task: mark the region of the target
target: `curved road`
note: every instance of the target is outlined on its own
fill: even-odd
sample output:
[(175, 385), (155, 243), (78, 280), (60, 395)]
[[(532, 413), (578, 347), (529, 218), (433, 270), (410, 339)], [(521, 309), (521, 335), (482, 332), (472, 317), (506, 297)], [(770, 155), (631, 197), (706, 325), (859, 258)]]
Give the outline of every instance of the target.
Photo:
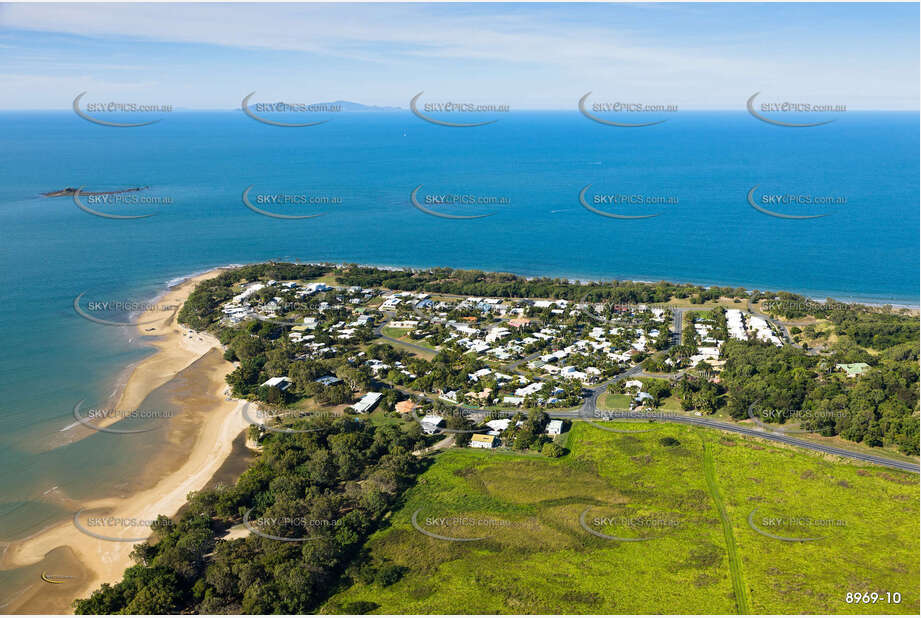
[(409, 342), (404, 341), (384, 335), (382, 331), (384, 327), (392, 321), (395, 316), (395, 312), (383, 311), (384, 315), (386, 316), (386, 320), (377, 325), (373, 330), (373, 333), (379, 338), (394, 344), (411, 348), (427, 354), (437, 353), (437, 350), (435, 350)]
[[(901, 461), (816, 443), (779, 433), (752, 428), (741, 424), (715, 420), (704, 417), (686, 416), (678, 414), (664, 414), (660, 412), (635, 412), (633, 413), (618, 413), (618, 418), (652, 419), (656, 420), (697, 426), (736, 433), (783, 443), (801, 448), (875, 464), (916, 474), (919, 474), (919, 464)], [(578, 418), (595, 418), (597, 413), (604, 414), (604, 410), (597, 411), (592, 404), (591, 416), (587, 416), (582, 413), (587, 406), (583, 405), (578, 411), (552, 414), (553, 417)], [(597, 395), (588, 399), (586, 403), (595, 403)]]

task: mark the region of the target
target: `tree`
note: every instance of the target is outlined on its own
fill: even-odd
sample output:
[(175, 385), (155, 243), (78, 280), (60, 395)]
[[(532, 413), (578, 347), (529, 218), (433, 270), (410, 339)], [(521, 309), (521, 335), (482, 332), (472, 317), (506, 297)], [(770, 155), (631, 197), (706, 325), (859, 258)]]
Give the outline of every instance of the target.
[(257, 357), (264, 351), (264, 346), (261, 339), (245, 332), (240, 332), (231, 341), (230, 346), (237, 358), (245, 360)]

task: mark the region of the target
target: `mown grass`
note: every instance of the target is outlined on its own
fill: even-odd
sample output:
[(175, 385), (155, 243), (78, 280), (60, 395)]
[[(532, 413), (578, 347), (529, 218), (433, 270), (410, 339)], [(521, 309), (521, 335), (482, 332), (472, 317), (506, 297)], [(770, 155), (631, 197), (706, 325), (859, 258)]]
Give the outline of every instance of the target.
[(606, 410), (623, 410), (628, 409), (632, 399), (630, 395), (606, 392), (601, 396), (600, 407)]
[[(918, 477), (876, 468), (828, 462), (814, 455), (691, 427), (661, 424), (649, 433), (614, 433), (577, 421), (567, 437), (568, 455), (558, 460), (454, 448), (438, 456), (390, 519), (390, 526), (372, 536), (366, 547), (373, 561), (387, 560), (409, 569), (400, 581), (389, 586), (354, 583), (337, 592), (323, 610), (330, 611), (361, 600), (378, 604), (375, 613), (573, 613), (616, 614), (639, 613), (738, 613), (726, 540), (731, 537), (752, 611), (766, 613), (918, 613)], [(754, 505), (764, 510), (757, 517), (798, 514), (847, 522), (819, 542), (785, 542), (762, 536), (749, 527), (747, 519)], [(848, 592), (898, 591), (903, 595), (900, 606), (850, 606), (843, 601)], [(705, 475), (705, 439), (712, 456), (713, 478), (732, 533), (727, 535)], [(586, 524), (595, 531), (624, 538), (651, 538), (643, 542), (615, 541), (594, 536), (581, 527), (579, 517), (587, 509)], [(486, 537), (482, 541), (454, 542), (432, 538), (412, 528), (413, 512), (423, 530), (456, 538)], [(432, 519), (461, 516), (491, 522), (457, 526), (437, 526)], [(621, 517), (644, 517), (670, 523), (666, 526), (624, 526)], [(648, 425), (617, 422), (606, 426), (622, 429), (646, 429)], [(595, 523), (602, 517), (615, 518), (612, 524)]]

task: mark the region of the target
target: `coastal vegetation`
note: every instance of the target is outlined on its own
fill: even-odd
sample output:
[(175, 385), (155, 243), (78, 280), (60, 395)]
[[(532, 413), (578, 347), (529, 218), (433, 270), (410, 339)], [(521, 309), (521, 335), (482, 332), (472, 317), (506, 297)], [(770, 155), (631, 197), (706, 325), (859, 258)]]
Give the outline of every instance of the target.
[[(136, 546), (132, 555), (137, 565), (126, 570), (124, 580), (113, 585), (105, 584), (88, 598), (74, 602), (77, 614), (153, 614), (198, 613), (294, 614), (312, 612), (359, 557), (364, 539), (384, 522), (387, 514), (422, 468), (412, 451), (419, 445), (419, 434), (388, 425), (378, 426), (349, 419), (333, 421), (301, 420), (293, 426), (308, 433), (264, 433), (260, 439), (261, 452), (256, 462), (232, 485), (194, 493), (182, 515), (171, 519), (162, 515), (154, 526), (152, 540)], [(398, 580), (402, 571), (384, 563), (378, 564), (357, 560), (362, 565), (360, 580), (388, 586)], [(231, 528), (243, 526), (242, 537), (223, 539)]]
[[(919, 434), (918, 401), (919, 385), (917, 341), (909, 342), (887, 334), (891, 346), (880, 348), (880, 354), (874, 356), (854, 342), (848, 342), (846, 335), (833, 346), (827, 355), (811, 355), (790, 345), (780, 348), (764, 343), (728, 341), (722, 351), (727, 361), (720, 375), (722, 387), (726, 389), (725, 405), (728, 414), (739, 421), (748, 418), (750, 408), (766, 422), (783, 423), (798, 420), (799, 428), (872, 446), (895, 446), (906, 455), (918, 455)], [(850, 377), (837, 365), (865, 362), (868, 366), (861, 375)], [(906, 350), (906, 343), (911, 343), (913, 350)], [(855, 328), (849, 319), (849, 328)]]

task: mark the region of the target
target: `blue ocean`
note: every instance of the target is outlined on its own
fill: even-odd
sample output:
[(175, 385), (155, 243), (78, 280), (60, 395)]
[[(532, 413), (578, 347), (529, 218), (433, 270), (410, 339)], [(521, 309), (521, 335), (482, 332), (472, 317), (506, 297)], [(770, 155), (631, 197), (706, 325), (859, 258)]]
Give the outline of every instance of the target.
[[(829, 125), (804, 129), (783, 128), (760, 122), (744, 112), (681, 112), (658, 126), (619, 129), (591, 122), (577, 112), (509, 113), (493, 124), (474, 128), (450, 128), (427, 123), (408, 113), (346, 113), (315, 127), (281, 128), (255, 122), (238, 111), (176, 112), (149, 126), (132, 128), (99, 127), (68, 112), (0, 113), (0, 225), (2, 273), (0, 396), (0, 541), (27, 535), (68, 514), (42, 497), (55, 490), (76, 501), (120, 492), (124, 477), (141, 468), (155, 441), (132, 442), (101, 433), (72, 444), (58, 444), (60, 429), (70, 424), (76, 401), (103, 401), (116, 387), (125, 367), (150, 353), (133, 330), (96, 324), (76, 316), (72, 300), (80, 293), (150, 299), (183, 276), (221, 265), (277, 259), (423, 267), (447, 266), (581, 279), (666, 280), (796, 292), (819, 298), (919, 305), (919, 119), (917, 113), (848, 112)], [(154, 215), (120, 220), (95, 216), (77, 207), (71, 197), (42, 198), (41, 193), (72, 186), (91, 191), (139, 187), (161, 202), (112, 206), (84, 196), (86, 206), (108, 213)], [(812, 219), (775, 218), (753, 208), (746, 197), (755, 186), (758, 194), (844, 197)], [(645, 219), (617, 219), (590, 212), (578, 198), (588, 184), (588, 195), (650, 196), (662, 202), (613, 206), (630, 215), (657, 214)], [(440, 212), (491, 215), (467, 220), (433, 216), (413, 206), (409, 196), (419, 185), (418, 202)], [(310, 195), (336, 198), (322, 205), (271, 202), (270, 195)], [(280, 219), (253, 212), (240, 198), (249, 186), (252, 205), (275, 214), (322, 214), (308, 219)], [(445, 196), (475, 196), (471, 203), (442, 208)], [(766, 201), (767, 208), (790, 213), (798, 207)], [(612, 208), (602, 200), (588, 202), (597, 209)]]

